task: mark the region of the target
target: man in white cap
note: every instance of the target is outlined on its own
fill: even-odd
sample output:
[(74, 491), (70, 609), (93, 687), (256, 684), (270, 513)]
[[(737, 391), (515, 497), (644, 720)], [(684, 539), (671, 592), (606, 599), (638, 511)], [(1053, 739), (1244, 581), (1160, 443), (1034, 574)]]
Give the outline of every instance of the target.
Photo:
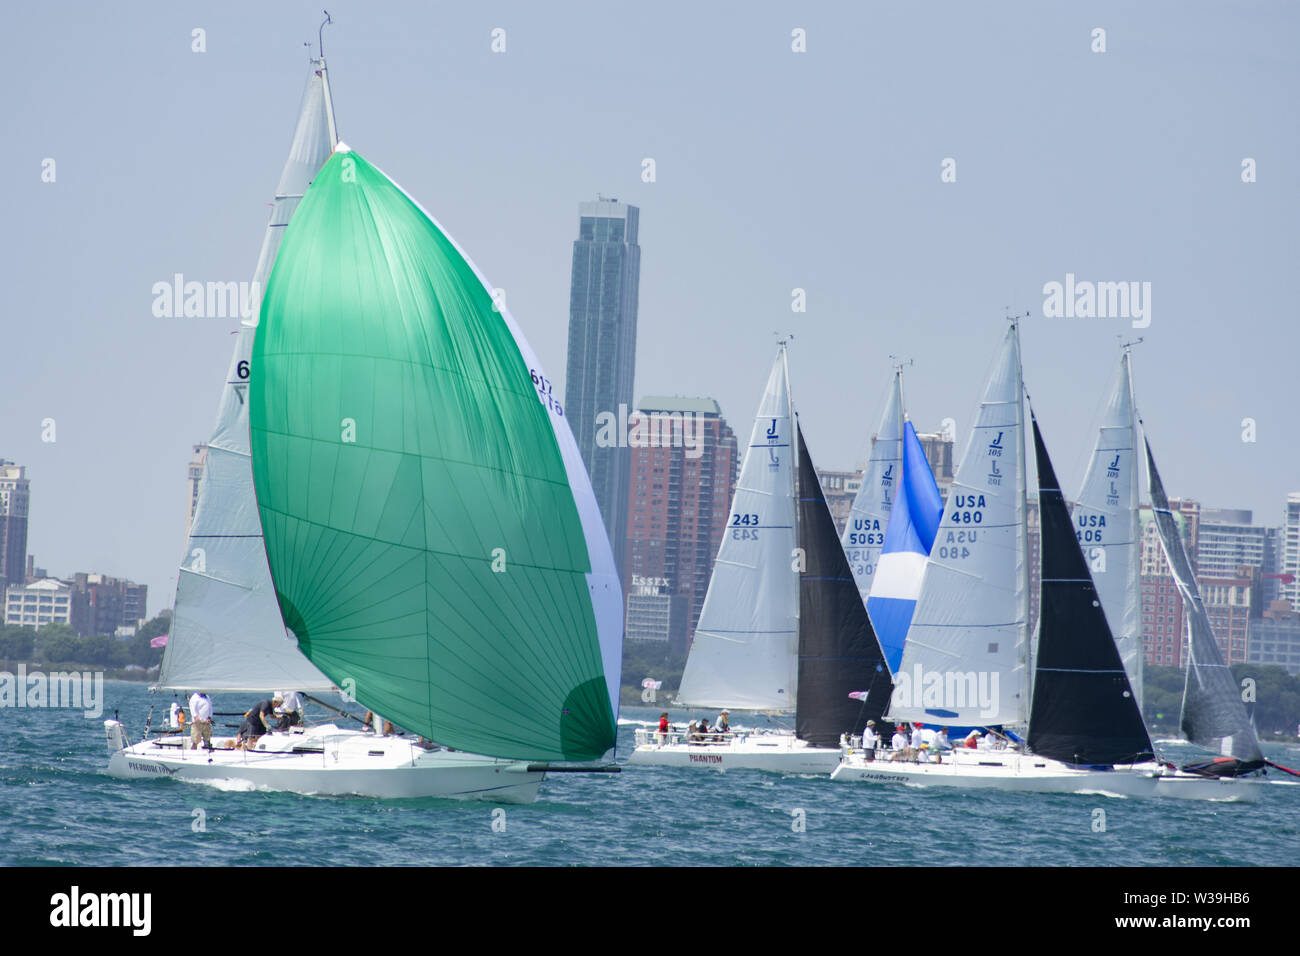
[(866, 760), (873, 760), (875, 755), (875, 751), (879, 743), (879, 738), (875, 729), (875, 720), (868, 720), (862, 734), (862, 745)]

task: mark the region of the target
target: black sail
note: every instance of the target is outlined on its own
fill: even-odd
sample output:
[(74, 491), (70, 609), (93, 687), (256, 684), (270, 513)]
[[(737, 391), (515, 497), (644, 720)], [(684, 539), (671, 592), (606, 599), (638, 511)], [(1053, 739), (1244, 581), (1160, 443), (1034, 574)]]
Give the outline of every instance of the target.
[(1033, 427), (1039, 486), (1041, 533), (1041, 595), (1038, 645), (1028, 737), (1030, 749), (1038, 754), (1072, 764), (1101, 765), (1136, 763), (1153, 758), (1153, 748), (1076, 534), (1035, 417)]
[(1155, 521), (1174, 581), (1183, 599), (1189, 625), (1188, 661), (1184, 694), (1181, 727), (1188, 739), (1201, 746), (1237, 758), (1250, 769), (1260, 766), (1263, 760), (1257, 736), (1241, 699), (1241, 691), (1225, 662), (1209, 621), (1190, 562), (1147, 441), (1146, 445), (1149, 483)]
[[(892, 684), (879, 642), (869, 619), (807, 449), (801, 427), (798, 431), (799, 476), (798, 541), (804, 563), (800, 579), (799, 647), (796, 736), (816, 746), (837, 746), (842, 733), (860, 734), (868, 719), (880, 720), (892, 694)], [(851, 699), (849, 693), (866, 690), (867, 700)]]

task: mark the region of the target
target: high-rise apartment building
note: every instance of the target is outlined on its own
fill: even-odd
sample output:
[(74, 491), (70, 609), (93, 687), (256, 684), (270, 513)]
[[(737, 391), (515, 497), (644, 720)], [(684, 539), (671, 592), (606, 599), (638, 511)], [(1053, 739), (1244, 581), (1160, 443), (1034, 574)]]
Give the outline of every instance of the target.
[(113, 635), (120, 628), (135, 628), (146, 618), (147, 586), (97, 573), (78, 572), (69, 583), (72, 591), (72, 614), (71, 623), (80, 636)]
[(693, 636), (726, 524), (738, 468), (737, 440), (714, 399), (702, 398), (643, 397), (629, 437), (632, 472), (627, 504), (626, 638), (630, 640), (669, 640), (674, 650), (683, 651)]
[(817, 474), (824, 497), (838, 533), (842, 536), (863, 478), (864, 468), (849, 472), (841, 471), (831, 471), (818, 469)]
[(1287, 496), (1284, 512), (1284, 520), (1277, 544), (1279, 556), (1279, 572), (1284, 575), (1291, 575), (1291, 581), (1282, 581), (1278, 588), (1278, 595), (1289, 602), (1293, 609), (1300, 610), (1300, 492), (1293, 492)]
[[(1161, 666), (1182, 666), (1185, 646), (1185, 624), (1183, 600), (1175, 584), (1166, 559), (1151, 509), (1147, 504), (1140, 507), (1141, 535), (1140, 562), (1141, 612), (1141, 629), (1145, 663)], [(1190, 499), (1171, 499), (1170, 506), (1189, 552), (1194, 558), (1200, 515), (1200, 503)]]
[(29, 487), (25, 466), (18, 466), (13, 462), (0, 459), (0, 592), (7, 586), (21, 586), (25, 584), (27, 555)]
[(625, 530), (627, 523), (629, 449), (610, 439), (621, 434), (622, 419), (632, 408), (640, 260), (638, 207), (601, 197), (597, 201), (580, 203), (579, 236), (573, 247), (565, 399), (565, 409), (609, 533), (620, 573), (625, 572)]

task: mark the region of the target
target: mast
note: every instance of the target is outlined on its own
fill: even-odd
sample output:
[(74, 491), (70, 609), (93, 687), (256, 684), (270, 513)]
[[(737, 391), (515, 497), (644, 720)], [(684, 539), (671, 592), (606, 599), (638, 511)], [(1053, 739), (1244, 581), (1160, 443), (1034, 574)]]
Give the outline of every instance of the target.
[[(1027, 312), (1010, 318), (1014, 333), (1015, 365), (1018, 386), (1016, 408), (1018, 426), (1020, 466), (1017, 473), (1017, 502), (1019, 509), (1019, 519), (1017, 523), (1018, 544), (1017, 549), (1022, 567), (1022, 584), (1019, 605), (1019, 618), (1023, 622), (1021, 660), (1024, 671), (1024, 692), (1021, 698), (1022, 722), (1028, 723), (1034, 677), (1033, 658), (1033, 636), (1029, 630), (1029, 603), (1031, 572), (1028, 559), (1027, 498), (1027, 465), (1024, 419), (1024, 399), (1025, 395), (1019, 321), (1028, 316)], [(1041, 503), (1040, 499), (1040, 523), (1041, 519)]]
[(326, 118), (331, 149), (338, 144), (339, 140), (332, 101), (332, 97), (323, 47), (323, 31), (325, 26), (333, 23), (328, 11), (323, 11), (325, 18), (320, 25), (318, 32), (318, 47), (319, 55), (316, 61), (319, 65), (319, 70), (322, 81)]
[(1141, 583), (1140, 566), (1140, 522), (1138, 508), (1137, 449), (1137, 410), (1133, 380), (1131, 356), (1133, 346), (1142, 342), (1144, 338), (1140, 337), (1133, 341), (1122, 343), (1122, 362), (1127, 382), (1132, 434), (1132, 464), (1133, 474), (1131, 486), (1129, 533), (1132, 544), (1129, 558), (1133, 565), (1129, 572), (1132, 589), (1131, 597), (1133, 608), (1132, 620), (1133, 632), (1131, 636), (1134, 647), (1130, 672), (1134, 693), (1141, 712), (1144, 699), (1144, 651), (1141, 634), (1140, 609), (1141, 605), (1140, 592)]

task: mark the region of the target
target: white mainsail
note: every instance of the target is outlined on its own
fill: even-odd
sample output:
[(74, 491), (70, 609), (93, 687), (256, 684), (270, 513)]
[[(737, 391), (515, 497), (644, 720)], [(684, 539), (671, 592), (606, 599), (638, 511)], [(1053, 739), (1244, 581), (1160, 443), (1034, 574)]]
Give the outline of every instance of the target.
[[(180, 568), (170, 637), (163, 659), (159, 685), (169, 689), (194, 688), (227, 691), (263, 691), (279, 687), (308, 691), (330, 690), (332, 683), (298, 652), (296, 640), (286, 634), (267, 563), (254, 490), (249, 447), (248, 383), (257, 312), (239, 331), (222, 394), (216, 425), (208, 447), (186, 554)], [(282, 173), (254, 276), (258, 306), (284, 230), (308, 185), (332, 152), (335, 137), (324, 58), (314, 59), (289, 154)]]
[(889, 518), (901, 473), (903, 415), (901, 367), (895, 371), (883, 415), (872, 441), (869, 460), (842, 536), (843, 546), (863, 601), (867, 600), (884, 543)]
[(677, 698), (678, 705), (778, 710), (796, 709), (799, 579), (793, 564), (797, 545), (793, 421), (785, 348), (781, 347), (774, 363), (758, 411), (720, 547)]
[(1114, 377), (1095, 445), (1073, 513), (1075, 530), (1139, 707), (1142, 703), (1142, 657), (1138, 576), (1140, 571), (1140, 525), (1138, 511), (1138, 461), (1129, 351), (1126, 347)]
[(890, 706), (890, 719), (966, 725), (1024, 724), (1028, 718), (1027, 551), (1023, 393), (1018, 328), (1014, 322), (1007, 332), (995, 366), (987, 382), (972, 433), (947, 500), (924, 575)]

